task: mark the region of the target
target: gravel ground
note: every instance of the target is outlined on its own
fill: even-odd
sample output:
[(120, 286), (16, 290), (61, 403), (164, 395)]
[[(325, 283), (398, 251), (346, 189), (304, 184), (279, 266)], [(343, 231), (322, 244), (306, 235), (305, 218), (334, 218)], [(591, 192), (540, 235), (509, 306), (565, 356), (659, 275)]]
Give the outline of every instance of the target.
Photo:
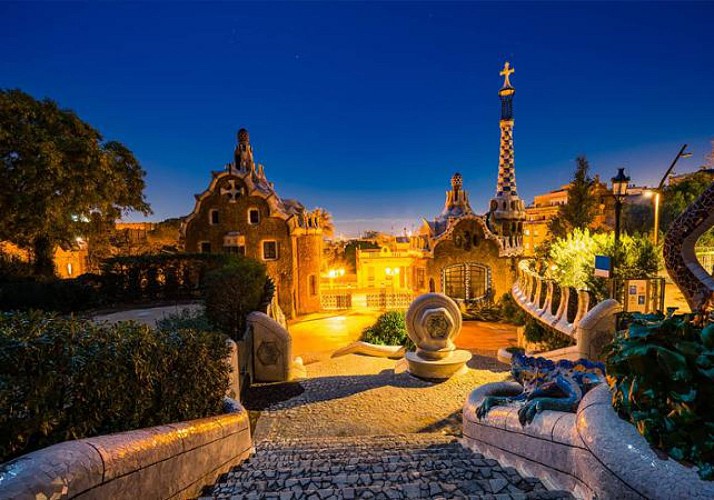
[(245, 405), (253, 414), (255, 441), (311, 437), (375, 435), (426, 432), (440, 432), (460, 436), (462, 407), (467, 396), (474, 388), (486, 383), (505, 380), (508, 376), (508, 366), (488, 357), (474, 356), (467, 372), (440, 383), (430, 382), (415, 378), (406, 372), (402, 361), (354, 355), (349, 355), (307, 365), (307, 379), (298, 382), (256, 385), (250, 388), (245, 396)]

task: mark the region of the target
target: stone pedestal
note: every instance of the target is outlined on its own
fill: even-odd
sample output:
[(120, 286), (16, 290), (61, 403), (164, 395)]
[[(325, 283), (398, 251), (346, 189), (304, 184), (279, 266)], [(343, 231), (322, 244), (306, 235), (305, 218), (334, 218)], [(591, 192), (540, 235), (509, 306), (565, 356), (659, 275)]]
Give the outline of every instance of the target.
[(462, 324), (461, 315), (457, 304), (444, 294), (429, 293), (417, 297), (410, 306), (406, 315), (406, 322), (407, 332), (410, 338), (417, 346), (416, 352), (410, 352), (405, 356), (409, 372), (417, 377), (427, 379), (447, 379), (467, 368), (465, 366), (472, 356), (470, 352), (462, 350), (456, 350), (453, 340), (460, 332)]

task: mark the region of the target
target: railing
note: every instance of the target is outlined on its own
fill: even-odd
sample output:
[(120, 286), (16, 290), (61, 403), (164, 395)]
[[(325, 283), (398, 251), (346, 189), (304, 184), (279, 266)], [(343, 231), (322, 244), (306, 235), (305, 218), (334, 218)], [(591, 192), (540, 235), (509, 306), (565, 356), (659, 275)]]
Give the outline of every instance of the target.
[(407, 309), (415, 297), (414, 293), (410, 291), (361, 290), (354, 290), (350, 291), (322, 291), (320, 297), (322, 310), (342, 310), (354, 308), (387, 309), (391, 310), (396, 309)]
[(600, 358), (601, 350), (614, 333), (616, 314), (623, 309), (617, 300), (608, 299), (596, 304), (593, 295), (588, 290), (577, 290), (571, 287), (563, 287), (553, 280), (542, 277), (528, 267), (529, 260), (522, 260), (518, 266), (518, 278), (512, 289), (512, 294), (519, 306), (538, 321), (575, 340), (576, 346), (541, 354), (556, 359), (581, 357)]

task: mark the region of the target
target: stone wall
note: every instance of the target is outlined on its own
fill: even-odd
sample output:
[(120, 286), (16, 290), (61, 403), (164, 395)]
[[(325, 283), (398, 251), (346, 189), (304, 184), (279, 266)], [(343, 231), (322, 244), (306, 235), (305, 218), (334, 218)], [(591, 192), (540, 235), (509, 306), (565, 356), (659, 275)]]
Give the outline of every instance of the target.
[(612, 408), (610, 391), (604, 383), (584, 396), (576, 413), (545, 411), (537, 415), (531, 424), (522, 427), (518, 420), (517, 405), (495, 407), (480, 421), (476, 416), (476, 410), (487, 395), (519, 394), (523, 388), (514, 381), (483, 385), (471, 393), (464, 407), (463, 418), (463, 444), (518, 470), (522, 475), (538, 477), (548, 488), (570, 490), (577, 498), (626, 499), (667, 499), (680, 498), (697, 499), (714, 498), (714, 483), (700, 480), (694, 467), (686, 467), (671, 459), (662, 459), (631, 424), (619, 418)]
[(245, 459), (253, 452), (247, 411), (235, 402), (231, 402), (232, 412), (218, 416), (114, 434), (64, 442), (27, 454), (0, 466), (0, 497), (18, 500), (35, 500), (39, 498), (92, 499), (132, 498), (137, 499), (174, 499), (195, 498), (204, 486), (212, 484), (217, 477)]
[[(296, 287), (297, 293), (297, 310), (298, 314), (305, 314), (320, 311), (320, 270), (322, 250), (322, 234), (311, 234), (307, 234), (296, 237), (297, 255), (296, 263), (297, 273)], [(310, 285), (311, 276), (314, 277), (314, 295), (312, 292)]]

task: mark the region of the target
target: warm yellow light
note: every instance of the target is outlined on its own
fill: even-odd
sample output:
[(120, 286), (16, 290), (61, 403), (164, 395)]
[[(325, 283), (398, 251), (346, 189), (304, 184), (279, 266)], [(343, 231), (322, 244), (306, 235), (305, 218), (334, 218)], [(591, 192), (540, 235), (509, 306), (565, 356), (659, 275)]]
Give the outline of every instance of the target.
[(653, 197), (655, 195), (655, 191), (651, 190), (644, 190), (642, 194), (643, 196), (644, 197), (648, 199)]
[(392, 272), (391, 268), (387, 267), (385, 270), (386, 275), (391, 275), (392, 273)]
[(336, 276), (336, 271), (334, 269), (330, 269), (328, 272), (328, 277), (331, 278), (335, 278)]
[(397, 275), (400, 273), (400, 269), (399, 268), (395, 268), (393, 271), (394, 274)]
[(341, 267), (338, 271), (340, 276), (344, 276), (345, 272), (346, 271), (342, 268)]

